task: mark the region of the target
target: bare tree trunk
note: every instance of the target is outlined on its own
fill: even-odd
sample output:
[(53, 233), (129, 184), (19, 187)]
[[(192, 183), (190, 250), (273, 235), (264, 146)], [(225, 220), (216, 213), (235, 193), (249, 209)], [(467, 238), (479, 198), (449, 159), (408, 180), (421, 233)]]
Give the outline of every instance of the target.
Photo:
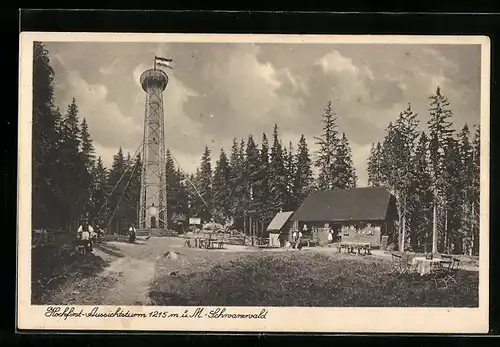
[(474, 253), (476, 240), (475, 239), (475, 222), (474, 224), (475, 216), (475, 206), (474, 202), (472, 202), (471, 207), (471, 230), (470, 228), (471, 236), (471, 242), (472, 240), (470, 247), (470, 255), (472, 256)]
[(444, 253), (448, 253), (448, 249), (449, 249), (448, 245), (450, 241), (449, 237), (448, 236), (448, 209), (446, 209), (444, 213)]
[(403, 200), (404, 202), (404, 206), (402, 209), (403, 211), (402, 222), (401, 241), (400, 239), (401, 244), (401, 248), (400, 248), (402, 252), (405, 252), (405, 247), (406, 229), (406, 198), (405, 196)]
[(244, 235), (247, 235), (247, 230), (246, 211), (244, 211), (243, 218), (243, 231)]
[(405, 252), (405, 246), (406, 228), (406, 216), (403, 216), (402, 219), (402, 228), (401, 245), (401, 251), (404, 252)]
[(252, 216), (249, 216), (250, 231), (251, 243), (253, 247), (254, 245), (254, 234), (253, 223)]
[(437, 253), (437, 208), (435, 199), (434, 198), (433, 207), (433, 222), (432, 241), (432, 253)]

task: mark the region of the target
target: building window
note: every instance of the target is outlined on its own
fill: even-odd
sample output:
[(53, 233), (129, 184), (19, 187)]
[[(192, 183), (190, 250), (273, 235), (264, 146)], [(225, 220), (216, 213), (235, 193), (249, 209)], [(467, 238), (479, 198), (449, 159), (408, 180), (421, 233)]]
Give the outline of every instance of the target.
[(349, 236), (349, 229), (350, 231), (349, 227), (345, 226), (342, 227), (343, 236)]

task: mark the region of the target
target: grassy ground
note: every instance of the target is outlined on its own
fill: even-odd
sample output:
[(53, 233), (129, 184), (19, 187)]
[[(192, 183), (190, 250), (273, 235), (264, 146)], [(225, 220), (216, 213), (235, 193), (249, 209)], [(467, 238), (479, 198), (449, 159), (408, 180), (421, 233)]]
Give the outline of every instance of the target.
[(313, 252), (258, 252), (242, 254), (216, 252), (206, 252), (201, 258), (193, 254), (182, 254), (177, 260), (163, 259), (157, 265), (157, 276), (151, 287), (150, 297), (154, 305), (197, 305), (220, 306), (290, 306), (353, 307), (478, 307), (478, 272), (460, 271), (457, 275), (458, 285), (452, 284), (448, 289), (437, 289), (433, 282), (405, 276), (393, 280), (389, 275), (390, 261), (371, 256), (364, 257), (340, 254), (325, 255)]
[(91, 277), (98, 273), (105, 267), (106, 263), (102, 258), (92, 254), (81, 256), (71, 254), (69, 249), (54, 245), (43, 246), (32, 249), (32, 260), (31, 277), (32, 283), (31, 300), (33, 305), (45, 304), (48, 297), (52, 295), (53, 291), (65, 284), (68, 281), (80, 278)]

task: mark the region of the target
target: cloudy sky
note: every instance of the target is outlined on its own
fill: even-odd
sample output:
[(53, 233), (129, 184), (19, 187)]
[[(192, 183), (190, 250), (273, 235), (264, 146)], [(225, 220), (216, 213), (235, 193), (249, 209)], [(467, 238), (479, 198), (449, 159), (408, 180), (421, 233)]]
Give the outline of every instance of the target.
[(152, 67), (154, 55), (172, 58), (174, 69), (168, 71), (170, 82), (164, 94), (166, 144), (186, 172), (193, 172), (198, 165), (205, 144), (211, 149), (214, 165), (221, 147), (229, 151), (233, 138), (245, 138), (251, 133), (259, 143), (264, 131), (270, 138), (274, 122), (278, 123), (283, 141), (287, 144), (291, 140), (295, 148), (301, 133), (306, 136), (312, 153), (315, 149), (313, 137), (320, 135), (322, 111), (330, 99), (338, 118), (339, 131), (346, 133), (351, 145), (359, 186), (366, 185), (366, 160), (372, 143), (382, 139), (386, 126), (411, 102), (414, 111), (418, 113), (423, 129), (427, 120), (429, 98), (439, 85), (449, 100), (453, 111), (455, 127), (478, 124), (480, 115), (480, 45), (474, 45), (288, 44), (214, 43), (111, 43), (53, 42), (46, 44), (51, 56), (51, 64), (55, 72), (56, 101), (63, 111), (74, 96), (77, 100), (81, 116), (87, 119), (97, 153), (109, 167), (119, 146), (132, 154), (141, 142), (145, 94), (139, 84), (140, 74), (146, 69)]

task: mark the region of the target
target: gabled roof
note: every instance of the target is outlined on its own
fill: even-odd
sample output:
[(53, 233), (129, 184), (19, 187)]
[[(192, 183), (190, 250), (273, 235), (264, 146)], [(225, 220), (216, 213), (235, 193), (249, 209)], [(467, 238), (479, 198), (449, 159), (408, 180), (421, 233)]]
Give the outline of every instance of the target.
[(289, 220), (293, 213), (293, 211), (291, 212), (278, 212), (270, 223), (267, 228), (267, 231), (277, 230), (281, 230), (285, 223)]
[(291, 220), (298, 221), (339, 221), (337, 222), (355, 220), (359, 221), (368, 220), (385, 220), (389, 208), (394, 208), (389, 203), (395, 203), (395, 197), (384, 188), (380, 187), (367, 187), (365, 188), (354, 188), (342, 190), (334, 190), (320, 191), (313, 193), (305, 199), (294, 214)]

